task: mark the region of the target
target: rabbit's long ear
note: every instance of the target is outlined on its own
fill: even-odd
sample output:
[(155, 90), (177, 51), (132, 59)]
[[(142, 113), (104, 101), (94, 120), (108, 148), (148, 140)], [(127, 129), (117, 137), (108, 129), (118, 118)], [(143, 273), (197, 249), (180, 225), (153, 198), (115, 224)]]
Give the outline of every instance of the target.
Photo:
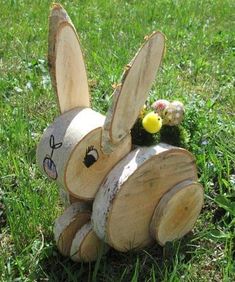
[(102, 142), (102, 147), (104, 152), (107, 153), (111, 152), (116, 145), (129, 133), (141, 110), (147, 98), (149, 91), (154, 80), (164, 54), (165, 44), (165, 38), (163, 34), (159, 32), (155, 32), (147, 38), (146, 41), (137, 53), (129, 65), (127, 65), (122, 77), (121, 83), (114, 91), (113, 103), (107, 115), (103, 129)]
[(69, 17), (63, 7), (58, 4), (53, 4), (49, 20), (49, 36), (48, 57), (49, 67), (52, 83), (58, 98), (59, 107), (61, 112), (62, 113), (76, 107), (90, 107), (89, 94), (86, 70), (81, 49), (76, 31)]

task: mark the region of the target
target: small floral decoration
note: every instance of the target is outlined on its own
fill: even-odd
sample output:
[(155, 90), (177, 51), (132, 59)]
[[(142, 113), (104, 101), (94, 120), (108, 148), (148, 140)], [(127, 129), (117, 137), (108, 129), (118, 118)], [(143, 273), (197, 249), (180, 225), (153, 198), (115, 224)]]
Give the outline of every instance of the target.
[[(137, 145), (151, 145), (158, 142), (163, 141), (169, 140), (167, 143), (179, 145), (179, 139), (181, 128), (178, 127), (182, 121), (184, 117), (185, 110), (183, 105), (181, 102), (177, 101), (170, 102), (164, 99), (160, 99), (155, 101), (151, 106), (144, 105), (140, 112), (139, 117), (136, 122), (132, 129), (132, 135), (133, 143)], [(168, 132), (168, 134), (165, 133)]]
[(178, 101), (169, 102), (166, 100), (157, 100), (157, 101), (153, 103), (151, 107), (154, 111), (160, 115), (163, 120), (163, 124), (171, 126), (178, 126), (181, 122), (183, 120), (185, 109), (184, 111), (184, 107), (182, 103)]

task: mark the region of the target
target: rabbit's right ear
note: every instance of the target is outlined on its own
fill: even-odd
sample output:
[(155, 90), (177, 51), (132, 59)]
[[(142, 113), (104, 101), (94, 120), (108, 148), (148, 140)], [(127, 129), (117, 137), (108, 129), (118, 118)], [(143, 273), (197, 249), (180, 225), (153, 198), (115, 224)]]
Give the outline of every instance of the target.
[(108, 112), (103, 129), (102, 140), (102, 149), (104, 153), (111, 153), (117, 145), (129, 134), (147, 98), (149, 91), (154, 80), (164, 54), (165, 46), (165, 36), (160, 32), (155, 32), (147, 37), (146, 40), (124, 72), (120, 83), (114, 92), (113, 103)]
[(49, 20), (49, 38), (48, 55), (49, 69), (53, 86), (57, 95), (59, 106), (61, 113), (68, 111), (76, 107), (89, 107), (90, 105), (89, 94), (86, 71), (82, 53), (76, 31), (68, 15), (61, 5), (57, 4), (53, 4)]

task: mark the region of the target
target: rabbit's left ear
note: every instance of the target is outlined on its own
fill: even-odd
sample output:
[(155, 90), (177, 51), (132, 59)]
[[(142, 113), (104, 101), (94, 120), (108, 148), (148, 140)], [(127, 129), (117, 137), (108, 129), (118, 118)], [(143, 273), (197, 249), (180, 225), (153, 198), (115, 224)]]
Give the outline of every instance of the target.
[(154, 80), (164, 54), (165, 46), (165, 38), (163, 34), (159, 32), (155, 32), (147, 38), (146, 41), (137, 53), (129, 65), (128, 64), (123, 74), (120, 85), (114, 91), (113, 103), (107, 115), (103, 129), (102, 142), (102, 150), (106, 153), (110, 153), (125, 136), (129, 134), (131, 129), (135, 122), (147, 98), (149, 91)]
[(49, 35), (48, 58), (50, 75), (51, 75), (52, 84), (57, 95), (60, 112), (62, 113), (77, 107), (88, 107), (90, 106), (87, 76), (83, 56), (76, 31), (67, 13), (60, 4), (53, 4), (49, 20)]

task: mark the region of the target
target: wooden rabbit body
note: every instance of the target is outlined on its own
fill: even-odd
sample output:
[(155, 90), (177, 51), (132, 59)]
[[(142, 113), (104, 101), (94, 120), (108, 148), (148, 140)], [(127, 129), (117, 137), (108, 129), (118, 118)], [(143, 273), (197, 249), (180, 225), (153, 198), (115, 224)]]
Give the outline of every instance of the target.
[(162, 59), (165, 47), (164, 43), (165, 39), (162, 33), (156, 32), (149, 36), (125, 70), (120, 83), (113, 95), (113, 103), (106, 117), (90, 108), (90, 102), (86, 71), (78, 38), (74, 27), (65, 10), (58, 4), (54, 4), (51, 11), (49, 27), (49, 66), (52, 83), (58, 98), (58, 102), (61, 114), (44, 132), (37, 149), (37, 160), (41, 169), (49, 178), (58, 182), (70, 199), (70, 205), (55, 222), (54, 233), (58, 248), (63, 255), (68, 256), (77, 261), (90, 261), (95, 260), (100, 252), (105, 252), (110, 246), (120, 251), (126, 251), (147, 246), (156, 240), (162, 245), (167, 242), (181, 237), (191, 230), (200, 212), (203, 202), (203, 189), (197, 182), (197, 174), (194, 157), (188, 151), (162, 143), (155, 146), (132, 148), (130, 131), (145, 101)]

